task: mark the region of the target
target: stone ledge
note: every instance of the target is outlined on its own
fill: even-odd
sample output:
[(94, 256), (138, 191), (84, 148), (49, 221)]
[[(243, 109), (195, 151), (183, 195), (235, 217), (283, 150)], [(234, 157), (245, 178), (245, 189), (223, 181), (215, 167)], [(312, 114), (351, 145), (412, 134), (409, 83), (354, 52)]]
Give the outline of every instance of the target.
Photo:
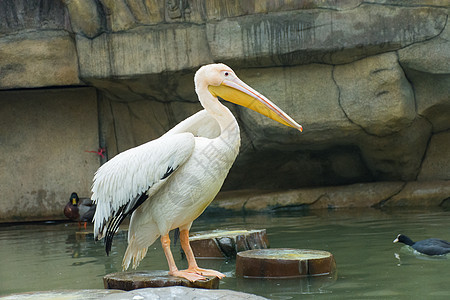
[(69, 33), (61, 30), (48, 30), (46, 31), (24, 32), (19, 34), (2, 37), (0, 37), (0, 89), (30, 88), (56, 86), (83, 85), (78, 76), (78, 66), (77, 55), (74, 42)]
[(386, 182), (365, 183), (342, 186), (336, 186), (312, 188), (307, 188), (285, 191), (262, 191), (248, 190), (224, 192), (220, 193), (207, 209), (211, 211), (224, 210), (244, 212), (272, 212), (289, 208), (308, 209), (334, 208), (403, 207), (408, 206), (415, 207), (419, 206), (430, 207), (443, 205), (450, 196), (450, 180), (444, 180), (440, 181)]

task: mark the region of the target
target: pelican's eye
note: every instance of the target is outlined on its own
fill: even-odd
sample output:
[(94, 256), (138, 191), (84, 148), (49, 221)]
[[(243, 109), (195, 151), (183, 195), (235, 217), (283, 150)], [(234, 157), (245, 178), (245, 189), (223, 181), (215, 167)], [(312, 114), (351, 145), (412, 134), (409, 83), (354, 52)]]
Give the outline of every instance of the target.
[(224, 75), (227, 76), (229, 75), (229, 72), (225, 72)]

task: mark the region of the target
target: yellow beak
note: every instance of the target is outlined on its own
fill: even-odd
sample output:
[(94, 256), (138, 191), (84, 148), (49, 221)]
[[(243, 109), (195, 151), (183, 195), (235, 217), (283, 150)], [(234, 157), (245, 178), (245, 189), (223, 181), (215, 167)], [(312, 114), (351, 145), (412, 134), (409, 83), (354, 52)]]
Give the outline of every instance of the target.
[(297, 123), (288, 115), (267, 98), (246, 84), (238, 78), (235, 77), (230, 80), (226, 79), (218, 86), (207, 86), (213, 96), (221, 98), (225, 100), (251, 109), (284, 125), (294, 128), (301, 131), (303, 130), (302, 126)]
[(72, 198), (72, 205), (76, 205), (76, 198)]

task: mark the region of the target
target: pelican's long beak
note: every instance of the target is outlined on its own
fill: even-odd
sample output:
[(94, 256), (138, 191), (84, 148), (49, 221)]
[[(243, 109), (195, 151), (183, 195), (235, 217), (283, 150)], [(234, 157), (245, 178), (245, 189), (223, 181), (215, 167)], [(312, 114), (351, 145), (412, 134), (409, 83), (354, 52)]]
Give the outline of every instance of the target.
[(226, 79), (218, 86), (208, 86), (209, 91), (216, 97), (219, 97), (225, 100), (251, 109), (276, 121), (282, 124), (302, 131), (303, 130), (302, 126), (297, 123), (288, 115), (267, 98), (246, 84), (237, 77), (234, 77), (230, 79)]

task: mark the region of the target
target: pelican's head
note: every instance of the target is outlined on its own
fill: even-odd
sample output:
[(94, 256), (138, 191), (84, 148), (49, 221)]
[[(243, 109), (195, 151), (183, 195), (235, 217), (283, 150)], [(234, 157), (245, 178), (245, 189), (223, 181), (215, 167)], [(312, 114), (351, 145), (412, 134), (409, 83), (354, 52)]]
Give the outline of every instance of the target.
[(210, 64), (200, 68), (196, 73), (194, 80), (197, 93), (202, 89), (207, 89), (215, 97), (219, 97), (225, 100), (251, 109), (276, 121), (282, 124), (303, 131), (302, 126), (297, 123), (289, 116), (268, 99), (264, 96), (246, 84), (238, 78), (232, 69), (224, 64)]

